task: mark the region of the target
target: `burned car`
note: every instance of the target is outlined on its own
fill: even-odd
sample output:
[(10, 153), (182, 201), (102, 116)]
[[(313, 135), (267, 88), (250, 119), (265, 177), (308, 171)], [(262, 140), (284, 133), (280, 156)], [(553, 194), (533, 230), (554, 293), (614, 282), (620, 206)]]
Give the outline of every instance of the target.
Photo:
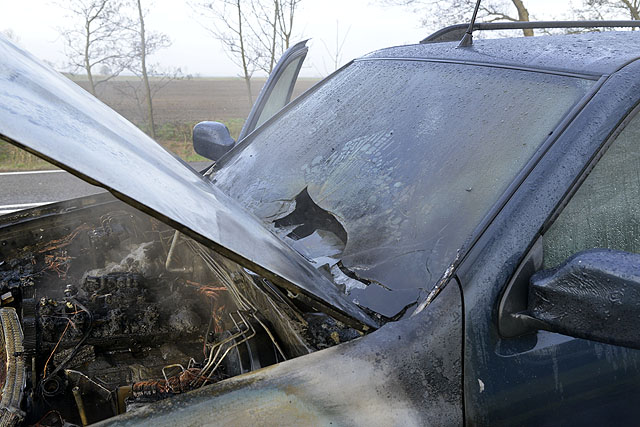
[[(638, 416), (639, 349), (640, 245), (639, 175), (640, 33), (624, 32), (483, 40), (459, 49), (460, 27), (440, 31), (419, 44), (383, 49), (353, 61), (290, 103), (291, 93), (307, 49), (302, 42), (286, 53), (264, 88), (236, 144), (222, 125), (206, 122), (194, 128), (194, 145), (216, 163), (199, 174), (107, 107), (6, 40), (0, 41), (0, 137), (110, 192), (0, 216), (0, 319), (3, 341), (0, 410), (3, 425), (125, 425), (280, 424), (344, 425), (577, 424), (631, 420)], [(545, 24), (514, 23), (513, 28)]]

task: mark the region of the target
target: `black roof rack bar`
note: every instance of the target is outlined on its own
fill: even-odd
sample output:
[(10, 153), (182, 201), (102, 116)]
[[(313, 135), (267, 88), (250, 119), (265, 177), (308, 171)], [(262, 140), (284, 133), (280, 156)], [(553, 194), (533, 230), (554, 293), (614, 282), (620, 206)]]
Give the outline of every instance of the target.
[[(609, 21), (603, 20), (594, 20), (590, 21), (528, 21), (477, 23), (473, 25), (473, 30), (511, 30), (534, 29), (569, 28), (593, 28), (616, 27), (636, 27), (640, 28), (640, 20), (613, 20)], [(455, 41), (459, 41), (467, 30), (469, 26), (469, 23), (452, 25), (444, 28), (437, 31), (420, 41), (420, 43), (431, 43)]]

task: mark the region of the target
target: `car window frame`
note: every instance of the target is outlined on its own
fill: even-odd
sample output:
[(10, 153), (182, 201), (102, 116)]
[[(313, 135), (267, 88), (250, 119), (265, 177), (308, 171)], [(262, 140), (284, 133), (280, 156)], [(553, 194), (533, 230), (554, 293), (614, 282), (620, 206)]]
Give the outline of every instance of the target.
[(620, 122), (612, 133), (608, 136), (583, 169), (579, 175), (571, 185), (560, 202), (543, 225), (540, 233), (543, 239), (545, 234), (561, 214), (567, 205), (568, 205), (575, 194), (581, 187), (585, 181), (590, 175), (593, 170), (611, 146), (617, 139), (620, 134), (624, 131), (629, 123), (636, 118), (640, 119), (640, 99), (636, 104)]
[(242, 128), (238, 138), (240, 140), (262, 125), (258, 126), (258, 121), (271, 98), (273, 91), (282, 78), (284, 73), (294, 61), (301, 59), (294, 70), (293, 78), (289, 83), (288, 94), (286, 98), (286, 102), (283, 107), (290, 103), (293, 92), (299, 76), (300, 71), (308, 53), (307, 39), (299, 42), (287, 49), (279, 60), (270, 74), (263, 88), (260, 92)]
[[(505, 302), (507, 289), (516, 282), (524, 280), (528, 283), (531, 267), (526, 265), (532, 261), (534, 266), (534, 273), (542, 269), (544, 256), (543, 249), (544, 236), (571, 201), (573, 197), (614, 142), (632, 120), (640, 118), (640, 95), (634, 106), (628, 110), (615, 126), (614, 130), (603, 140), (600, 145), (593, 153), (591, 157), (585, 164), (582, 170), (568, 187), (564, 194), (543, 223), (536, 237), (532, 242), (513, 272), (505, 282), (496, 304), (498, 314), (496, 319), (500, 330), (502, 323), (502, 307)], [(603, 80), (607, 79), (610, 75), (604, 75)]]
[[(640, 58), (624, 65), (614, 72), (602, 75), (606, 80), (601, 88), (558, 138), (489, 227), (468, 251), (463, 260), (452, 265), (450, 275), (458, 279), (463, 290), (464, 328), (463, 352), (465, 420), (505, 420), (493, 416), (493, 410), (504, 402), (504, 394), (487, 393), (478, 386), (478, 378), (485, 379), (497, 373), (512, 380), (504, 369), (515, 356), (530, 354), (531, 350), (555, 346), (555, 339), (565, 341), (572, 339), (550, 333), (551, 339), (543, 342), (516, 338), (504, 338), (500, 333), (498, 325), (498, 306), (506, 288), (540, 236), (540, 230), (560, 204), (567, 190), (572, 187), (587, 165), (624, 120), (640, 103)], [(553, 373), (549, 362), (544, 368)]]
[[(452, 264), (449, 276), (459, 279), (464, 295), (464, 394), (466, 419), (482, 419), (490, 414), (487, 409), (491, 404), (500, 403), (499, 399), (487, 400), (490, 394), (478, 389), (478, 379), (493, 373), (493, 360), (510, 360), (535, 348), (531, 342), (523, 344), (518, 338), (504, 338), (498, 331), (498, 306), (509, 283), (515, 276), (540, 236), (540, 231), (565, 198), (565, 194), (596, 156), (640, 103), (640, 59), (625, 64), (610, 74), (603, 74), (601, 88), (572, 121), (550, 148), (550, 152), (542, 158), (512, 198), (474, 245), (469, 247), (462, 259)], [(536, 196), (540, 191), (544, 192), (540, 200)], [(544, 342), (543, 347), (551, 346), (552, 342)]]

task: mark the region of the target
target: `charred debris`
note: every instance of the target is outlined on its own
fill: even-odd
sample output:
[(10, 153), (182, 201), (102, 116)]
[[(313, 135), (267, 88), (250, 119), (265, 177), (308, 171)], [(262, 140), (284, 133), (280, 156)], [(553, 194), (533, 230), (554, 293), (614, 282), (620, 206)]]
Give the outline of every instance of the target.
[(0, 425), (89, 425), (145, 404), (356, 338), (361, 334), (324, 314), (313, 310), (267, 281), (152, 218), (103, 194), (78, 205), (38, 209), (5, 217), (0, 222), (0, 315), (2, 347), (0, 351)]

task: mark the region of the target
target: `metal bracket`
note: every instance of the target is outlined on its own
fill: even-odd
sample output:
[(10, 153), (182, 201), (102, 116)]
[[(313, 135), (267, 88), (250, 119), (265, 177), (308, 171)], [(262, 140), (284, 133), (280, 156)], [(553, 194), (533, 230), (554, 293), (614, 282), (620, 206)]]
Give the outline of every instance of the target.
[(457, 24), (446, 27), (437, 31), (420, 41), (421, 44), (458, 41), (466, 33), (470, 31), (518, 30), (527, 29), (551, 29), (558, 28), (562, 29), (575, 28), (640, 28), (640, 20), (595, 20), (593, 21), (528, 21), (506, 22), (488, 22), (472, 23)]
[(538, 328), (531, 320), (535, 320), (526, 314), (528, 299), (529, 280), (533, 274), (542, 267), (543, 253), (542, 237), (539, 237), (533, 245), (520, 264), (506, 288), (499, 303), (498, 310), (498, 328), (500, 335), (507, 338), (522, 335)]

